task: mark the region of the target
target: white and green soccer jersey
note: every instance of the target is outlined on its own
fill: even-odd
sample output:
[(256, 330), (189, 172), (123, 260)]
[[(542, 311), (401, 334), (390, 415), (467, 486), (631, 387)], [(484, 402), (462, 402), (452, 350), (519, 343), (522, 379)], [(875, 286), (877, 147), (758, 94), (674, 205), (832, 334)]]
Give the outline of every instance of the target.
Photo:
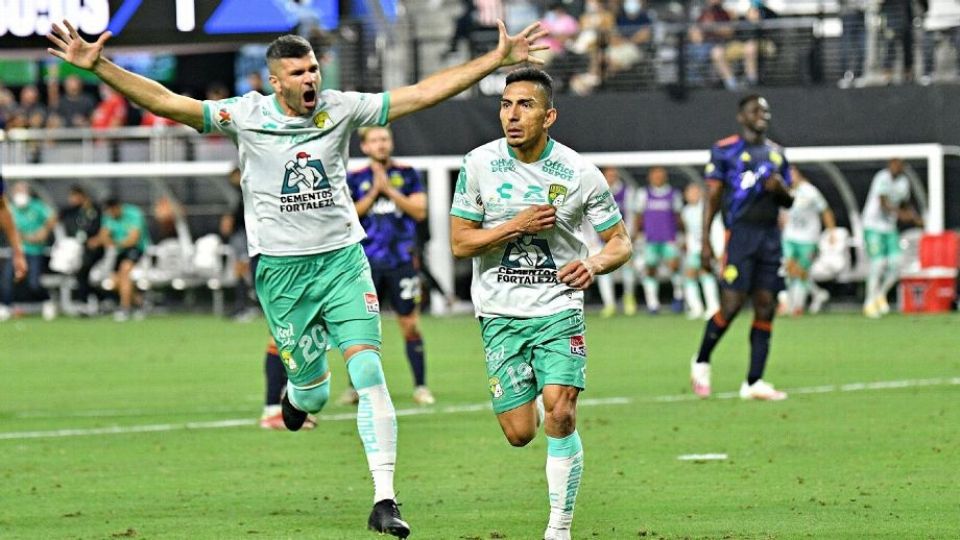
[(264, 96), (255, 92), (224, 100), (203, 102), (204, 133), (222, 133), (230, 137), (239, 148), (239, 162), (249, 250), (252, 255), (260, 253), (275, 256), (305, 255), (329, 252), (361, 241), (364, 237), (346, 181), (346, 168), (350, 135), (356, 128), (367, 125), (385, 125), (389, 110), (389, 93), (371, 94), (323, 90), (313, 113), (309, 116), (291, 117), (283, 113), (275, 96)]
[(815, 244), (819, 242), (821, 230), (821, 214), (828, 209), (828, 204), (819, 190), (809, 182), (800, 182), (794, 194), (794, 202), (787, 213), (787, 221), (782, 235), (783, 240), (809, 244)]
[(565, 264), (588, 256), (582, 228), (584, 217), (598, 233), (610, 229), (623, 219), (600, 171), (571, 149), (550, 139), (539, 160), (529, 164), (518, 161), (503, 138), (477, 148), (466, 155), (458, 177), (451, 213), (457, 217), (481, 223), (484, 229), (493, 228), (507, 221), (524, 209), (534, 204), (551, 204), (558, 209), (555, 227), (534, 235), (526, 235), (501, 247), (474, 258), (471, 293), (477, 316), (527, 318), (554, 315), (566, 309), (583, 309), (583, 292), (569, 288), (557, 280), (557, 273)]
[[(702, 247), (702, 225), (704, 208), (702, 201), (694, 205), (690, 204), (684, 205), (681, 211), (681, 218), (684, 228), (684, 243), (686, 254), (700, 254)], [(714, 218), (710, 232), (711, 245), (717, 257), (723, 253), (724, 236), (724, 229), (719, 212)]]
[(890, 203), (897, 208), (909, 199), (910, 193), (909, 181), (905, 175), (901, 174), (894, 178), (886, 167), (877, 173), (872, 182), (867, 198), (863, 213), (863, 224), (865, 229), (881, 232), (897, 232), (897, 213), (886, 212), (882, 207), (880, 201), (880, 197), (886, 197)]

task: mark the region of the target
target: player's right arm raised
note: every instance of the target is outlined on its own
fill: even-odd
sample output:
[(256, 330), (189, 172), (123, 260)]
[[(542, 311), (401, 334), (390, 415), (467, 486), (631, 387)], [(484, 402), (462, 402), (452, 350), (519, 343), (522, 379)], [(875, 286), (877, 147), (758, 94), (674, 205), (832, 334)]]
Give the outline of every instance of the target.
[(454, 256), (460, 258), (474, 257), (504, 244), (525, 234), (533, 234), (551, 228), (556, 220), (556, 208), (551, 205), (544, 204), (529, 207), (520, 212), (510, 220), (496, 227), (483, 230), (481, 222), (475, 221), (454, 216), (451, 217), (451, 245)]
[(160, 116), (166, 117), (199, 130), (203, 129), (203, 110), (201, 101), (174, 93), (159, 83), (123, 69), (102, 56), (104, 45), (111, 35), (109, 31), (102, 34), (93, 44), (82, 39), (69, 21), (64, 21), (65, 29), (54, 23), (51, 33), (46, 36), (57, 48), (47, 48), (49, 53), (77, 67), (91, 71), (107, 84), (138, 105)]

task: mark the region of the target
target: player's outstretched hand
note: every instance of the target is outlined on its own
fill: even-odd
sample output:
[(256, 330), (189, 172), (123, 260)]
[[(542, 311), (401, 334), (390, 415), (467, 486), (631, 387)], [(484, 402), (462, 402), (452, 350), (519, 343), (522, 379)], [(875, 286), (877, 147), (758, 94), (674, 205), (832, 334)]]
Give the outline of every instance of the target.
[(523, 62), (527, 62), (540, 65), (544, 64), (544, 60), (530, 55), (532, 51), (546, 50), (549, 46), (545, 44), (533, 44), (538, 40), (549, 35), (547, 31), (540, 28), (540, 22), (533, 23), (514, 36), (509, 36), (503, 22), (498, 19), (499, 39), (497, 50), (501, 57), (501, 67), (508, 66)]
[(584, 290), (590, 287), (594, 281), (594, 272), (587, 260), (584, 259), (571, 262), (563, 266), (559, 271), (557, 276), (560, 281), (569, 287), (580, 290)]
[(47, 48), (49, 53), (70, 63), (82, 69), (92, 70), (100, 58), (106, 42), (112, 35), (109, 31), (102, 33), (94, 43), (90, 43), (81, 38), (72, 24), (68, 20), (63, 20), (66, 30), (54, 22), (51, 33), (46, 36), (57, 48)]
[(551, 228), (555, 224), (556, 218), (556, 208), (548, 204), (542, 204), (528, 207), (519, 213), (513, 218), (518, 226), (519, 230), (522, 234), (533, 234)]

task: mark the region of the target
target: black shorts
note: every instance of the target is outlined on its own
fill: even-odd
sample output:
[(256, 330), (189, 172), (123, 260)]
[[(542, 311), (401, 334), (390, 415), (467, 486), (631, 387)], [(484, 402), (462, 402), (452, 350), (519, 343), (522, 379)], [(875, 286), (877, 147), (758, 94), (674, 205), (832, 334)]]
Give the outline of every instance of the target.
[(388, 297), (393, 308), (399, 315), (407, 315), (412, 314), (420, 302), (421, 290), (421, 283), (418, 273), (412, 264), (391, 268), (371, 268), (373, 282), (376, 288), (377, 294), (381, 302)]
[(734, 225), (729, 229), (721, 277), (722, 286), (742, 292), (751, 292), (758, 289), (768, 290), (775, 293), (784, 289), (784, 279), (781, 272), (782, 248), (780, 230), (775, 226)]
[(114, 270), (119, 270), (120, 267), (124, 260), (128, 260), (135, 264), (143, 257), (143, 253), (138, 247), (127, 248), (118, 250), (115, 266)]

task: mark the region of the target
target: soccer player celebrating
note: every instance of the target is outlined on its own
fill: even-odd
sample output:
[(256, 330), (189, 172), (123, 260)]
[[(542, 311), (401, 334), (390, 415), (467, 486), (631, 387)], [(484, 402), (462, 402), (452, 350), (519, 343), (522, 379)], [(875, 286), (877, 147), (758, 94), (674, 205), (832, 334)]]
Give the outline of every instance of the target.
[(298, 430), (310, 413), (320, 412), (329, 398), (330, 374), (325, 357), (326, 335), (342, 352), (351, 382), (360, 395), (357, 425), (374, 483), (374, 506), (367, 523), (370, 529), (404, 538), (411, 534), (396, 505), (393, 481), (397, 442), (396, 416), (381, 367), (379, 303), (360, 241), (365, 237), (346, 185), (346, 161), (349, 136), (357, 127), (383, 124), (428, 107), (457, 94), (500, 67), (526, 61), (540, 62), (528, 54), (546, 47), (532, 43), (544, 35), (537, 22), (511, 37), (500, 22), (497, 48), (465, 64), (442, 71), (415, 84), (379, 94), (321, 90), (320, 66), (308, 41), (296, 35), (283, 35), (272, 42), (265, 53), (274, 94), (266, 97), (254, 91), (237, 98), (201, 101), (174, 93), (154, 81), (124, 70), (101, 55), (110, 32), (90, 43), (82, 39), (72, 25), (64, 21), (65, 28), (55, 24), (49, 38), (55, 46), (47, 52), (92, 73), (142, 108), (205, 132), (227, 134), (239, 147), (242, 195), (249, 211), (248, 236), (258, 240), (260, 256), (256, 279), (257, 292), (271, 332), (276, 341), (289, 378), (281, 405), (287, 429)]
[(653, 167), (648, 173), (648, 185), (643, 189), (638, 190), (636, 203), (637, 221), (637, 230), (642, 230), (645, 239), (644, 256), (646, 271), (642, 281), (648, 313), (655, 314), (659, 312), (659, 281), (657, 277), (657, 270), (661, 263), (666, 263), (670, 272), (673, 289), (673, 310), (679, 313), (682, 309), (682, 283), (679, 271), (680, 260), (678, 251), (675, 243), (683, 204), (680, 192), (669, 185), (667, 171), (662, 167)]
[[(630, 239), (617, 206), (600, 171), (573, 150), (549, 138), (548, 131), (558, 117), (552, 101), (552, 79), (542, 70), (527, 68), (509, 73), (500, 104), (500, 119), (505, 136), (467, 153), (456, 186), (451, 213), (451, 244), (455, 257), (473, 257), (472, 296), (486, 354), (486, 369), (494, 412), (509, 443), (520, 448), (535, 438), (539, 423), (537, 396), (542, 394), (547, 442), (547, 478), (551, 511), (544, 539), (569, 539), (575, 501), (583, 468), (583, 452), (576, 426), (577, 395), (585, 388), (586, 350), (582, 291), (588, 288), (596, 275), (608, 273), (623, 265), (631, 256)], [(581, 227), (586, 219), (606, 242), (601, 251), (588, 258)]]
[(787, 213), (787, 220), (783, 232), (783, 246), (787, 277), (788, 302), (787, 311), (794, 315), (802, 314), (806, 301), (808, 290), (812, 295), (810, 313), (818, 313), (829, 297), (829, 293), (816, 285), (810, 275), (812, 265), (821, 233), (821, 219), (832, 239), (835, 226), (835, 218), (822, 194), (813, 184), (808, 181), (796, 167), (791, 167), (792, 187), (794, 202)]
[(708, 190), (704, 208), (701, 248), (701, 263), (704, 269), (709, 269), (713, 254), (710, 241), (709, 227), (715, 215), (722, 208), (728, 239), (722, 275), (721, 309), (708, 321), (698, 354), (694, 356), (691, 368), (691, 381), (694, 392), (703, 398), (710, 395), (710, 365), (711, 353), (748, 297), (753, 297), (754, 319), (750, 333), (751, 357), (748, 374), (740, 389), (742, 399), (783, 400), (788, 396), (762, 379), (768, 355), (777, 293), (783, 289), (783, 280), (779, 273), (782, 251), (778, 219), (779, 207), (791, 207), (794, 199), (789, 192), (790, 170), (782, 148), (766, 139), (765, 135), (771, 116), (767, 100), (758, 95), (750, 95), (740, 100), (737, 117), (742, 133), (721, 140), (714, 145), (705, 172)]
[[(384, 126), (360, 129), (360, 150), (371, 159), (369, 167), (348, 174), (347, 179), (356, 208), (367, 237), (362, 243), (366, 255), (370, 262), (374, 282), (379, 298), (388, 297), (398, 316), (398, 322), (406, 344), (406, 355), (414, 377), (414, 401), (421, 405), (435, 404), (435, 399), (426, 384), (423, 340), (418, 325), (418, 308), (421, 292), (420, 279), (415, 265), (416, 225), (427, 217), (427, 198), (417, 171), (411, 167), (392, 162), (393, 141), (390, 129)], [(356, 392), (349, 387), (346, 392)]]
[(876, 173), (870, 187), (863, 212), (863, 217), (865, 242), (870, 262), (863, 312), (868, 318), (878, 318), (890, 311), (886, 296), (899, 278), (900, 266), (902, 257), (899, 242), (898, 221), (905, 221), (922, 227), (923, 222), (919, 215), (909, 206), (910, 188), (908, 179), (904, 173), (904, 165), (902, 159), (891, 159), (885, 168)]
[[(719, 310), (719, 294), (717, 282), (712, 271), (705, 270), (701, 260), (703, 206), (701, 185), (697, 183), (691, 183), (684, 189), (684, 196), (686, 203), (681, 212), (681, 217), (685, 233), (684, 294), (688, 309), (688, 318), (697, 319), (704, 316), (711, 317)], [(700, 299), (700, 288), (702, 288), (704, 301)], [(716, 218), (714, 227), (721, 227)]]

